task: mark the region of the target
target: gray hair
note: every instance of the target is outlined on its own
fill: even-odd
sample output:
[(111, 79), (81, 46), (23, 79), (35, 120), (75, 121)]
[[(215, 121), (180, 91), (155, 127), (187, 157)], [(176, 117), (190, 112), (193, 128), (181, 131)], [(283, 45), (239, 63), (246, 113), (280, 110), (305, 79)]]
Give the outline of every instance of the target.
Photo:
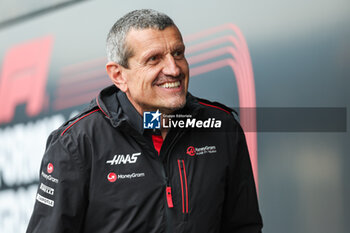
[(132, 48), (129, 48), (125, 40), (128, 32), (132, 29), (146, 29), (151, 28), (159, 30), (163, 30), (170, 26), (175, 26), (174, 22), (170, 17), (163, 13), (161, 13), (151, 9), (142, 9), (140, 10), (136, 10), (128, 13), (119, 19), (112, 27), (109, 32), (107, 37), (106, 44), (107, 57), (109, 62), (111, 61), (119, 64), (127, 68), (128, 68), (128, 60), (133, 54)]

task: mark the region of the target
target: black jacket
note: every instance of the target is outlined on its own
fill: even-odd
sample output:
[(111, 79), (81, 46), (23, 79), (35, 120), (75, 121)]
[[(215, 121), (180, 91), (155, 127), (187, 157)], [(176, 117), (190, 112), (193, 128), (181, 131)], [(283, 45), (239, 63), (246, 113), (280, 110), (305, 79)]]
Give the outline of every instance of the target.
[(143, 129), (142, 118), (132, 106), (125, 95), (115, 87), (111, 86), (103, 90), (97, 98), (90, 105), (88, 109), (75, 118), (69, 121), (50, 135), (41, 165), (39, 186), (33, 213), (26, 233), (130, 233), (180, 232), (203, 233), (254, 233), (261, 232), (262, 222), (259, 211), (254, 181), (248, 152), (243, 131), (231, 113), (224, 107), (194, 97), (188, 94), (186, 106), (176, 113), (189, 114), (194, 118), (222, 120), (221, 129), (190, 129), (172, 128), (164, 141), (159, 154), (155, 149), (153, 139), (155, 131)]

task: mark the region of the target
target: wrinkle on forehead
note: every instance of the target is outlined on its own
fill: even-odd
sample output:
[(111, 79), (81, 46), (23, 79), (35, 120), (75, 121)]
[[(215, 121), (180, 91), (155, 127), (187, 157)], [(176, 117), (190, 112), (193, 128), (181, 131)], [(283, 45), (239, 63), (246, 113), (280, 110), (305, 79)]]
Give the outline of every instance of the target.
[(162, 52), (162, 53), (166, 52), (170, 52), (180, 48), (184, 48), (182, 37), (178, 29), (174, 26), (170, 26), (163, 30), (153, 29), (152, 28), (148, 29), (140, 29), (142, 30), (134, 29), (130, 30), (127, 36), (127, 44), (129, 48), (133, 51), (134, 56), (143, 57), (148, 55), (152, 53)]

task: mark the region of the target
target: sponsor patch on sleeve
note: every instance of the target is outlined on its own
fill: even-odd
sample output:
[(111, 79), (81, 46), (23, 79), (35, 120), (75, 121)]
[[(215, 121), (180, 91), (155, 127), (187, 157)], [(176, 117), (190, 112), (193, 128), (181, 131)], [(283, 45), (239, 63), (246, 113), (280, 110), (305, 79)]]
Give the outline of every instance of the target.
[(42, 171), (41, 174), (41, 176), (45, 179), (49, 181), (57, 184), (58, 182), (59, 184), (59, 180), (56, 178), (52, 176), (47, 174)]
[(44, 197), (39, 194), (37, 194), (36, 200), (42, 203), (43, 204), (47, 205), (48, 206), (53, 207), (54, 205), (54, 201), (50, 199)]
[(41, 190), (46, 193), (52, 195), (54, 195), (54, 189), (42, 183), (40, 185), (40, 190)]

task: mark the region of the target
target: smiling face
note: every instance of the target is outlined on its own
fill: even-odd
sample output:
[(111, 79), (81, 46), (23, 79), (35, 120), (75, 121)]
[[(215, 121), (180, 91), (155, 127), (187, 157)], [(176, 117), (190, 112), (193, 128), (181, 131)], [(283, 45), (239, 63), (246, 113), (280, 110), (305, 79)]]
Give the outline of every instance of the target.
[(163, 113), (170, 113), (184, 106), (186, 102), (186, 96), (188, 87), (189, 75), (189, 69), (187, 61), (184, 55), (185, 47), (179, 30), (173, 25), (162, 30), (152, 29), (142, 29), (138, 30), (132, 29), (128, 33), (126, 39), (126, 45), (132, 51), (132, 55), (128, 60), (128, 69), (118, 64), (111, 62), (107, 64), (107, 71), (112, 80), (119, 89), (126, 93), (130, 101), (141, 115), (145, 111), (155, 111), (158, 109)]

